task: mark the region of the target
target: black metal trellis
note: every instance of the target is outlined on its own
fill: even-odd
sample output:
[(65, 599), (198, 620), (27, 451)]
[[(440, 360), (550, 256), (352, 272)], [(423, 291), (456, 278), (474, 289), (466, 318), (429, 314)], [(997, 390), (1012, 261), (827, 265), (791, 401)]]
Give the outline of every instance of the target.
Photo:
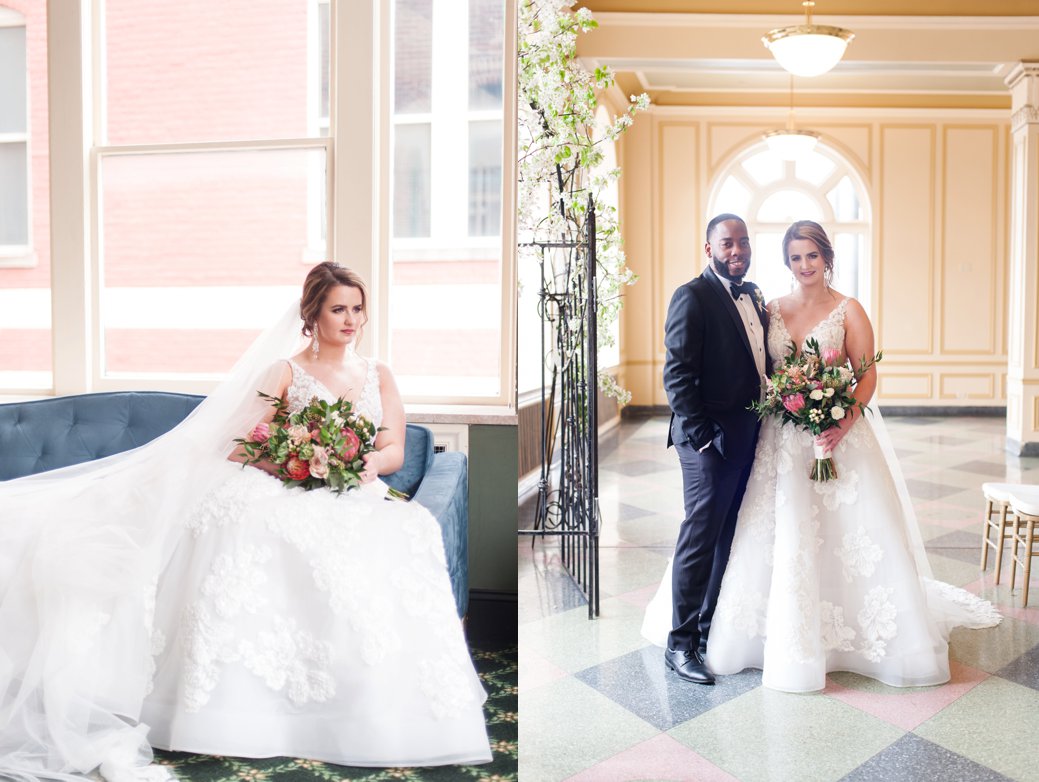
[[(538, 295), (542, 328), (542, 355), (547, 357), (549, 340), (554, 358), (550, 377), (544, 361), (542, 365), (541, 444), (541, 467), (534, 529), (519, 531), (524, 534), (559, 537), (562, 562), (587, 600), (589, 618), (599, 617), (599, 533), (601, 519), (598, 500), (597, 309), (595, 220), (594, 201), (589, 198), (584, 241), (533, 242), (540, 254), (541, 287)], [(565, 253), (565, 261), (558, 266), (546, 262), (546, 253)], [(559, 439), (559, 464), (553, 464), (557, 431)]]

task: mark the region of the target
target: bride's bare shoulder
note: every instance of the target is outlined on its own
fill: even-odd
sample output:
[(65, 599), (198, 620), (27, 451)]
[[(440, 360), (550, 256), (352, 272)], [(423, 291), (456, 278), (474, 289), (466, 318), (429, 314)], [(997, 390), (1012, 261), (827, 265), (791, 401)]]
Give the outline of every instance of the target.
[(854, 313), (856, 315), (865, 315), (865, 311), (862, 305), (856, 298), (841, 293), (838, 291), (834, 290), (832, 291), (837, 298), (837, 302), (838, 306), (844, 305), (846, 314)]

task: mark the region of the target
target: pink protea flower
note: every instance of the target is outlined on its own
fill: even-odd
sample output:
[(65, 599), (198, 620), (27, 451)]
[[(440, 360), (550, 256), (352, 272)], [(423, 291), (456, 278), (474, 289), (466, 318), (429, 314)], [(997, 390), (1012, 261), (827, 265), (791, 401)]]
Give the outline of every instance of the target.
[(250, 436), (253, 441), (261, 443), (265, 443), (269, 438), (271, 433), (269, 423), (263, 422), (256, 425)]
[(799, 393), (788, 395), (783, 397), (783, 405), (785, 409), (791, 413), (796, 413), (805, 407), (805, 401), (803, 395)]
[(355, 458), (360, 448), (361, 443), (359, 438), (353, 430), (348, 428), (342, 430), (344, 444), (340, 456), (344, 462), (349, 463)]
[(827, 348), (822, 351), (822, 361), (828, 366), (836, 365), (840, 359), (840, 350), (836, 348)]
[(293, 480), (303, 480), (310, 476), (310, 471), (308, 462), (292, 455), (285, 463), (284, 468), (287, 476)]

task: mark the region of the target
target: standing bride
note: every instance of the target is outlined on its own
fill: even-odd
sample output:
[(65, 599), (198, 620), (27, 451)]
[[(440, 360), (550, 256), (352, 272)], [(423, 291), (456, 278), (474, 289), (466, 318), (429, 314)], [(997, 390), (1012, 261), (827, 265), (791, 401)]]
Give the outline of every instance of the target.
[[(225, 382), (179, 427), (140, 449), (103, 460), (0, 484), (0, 779), (76, 779), (97, 768), (108, 780), (165, 779), (165, 770), (149, 766), (151, 746), (200, 753), (254, 757), (294, 756), (356, 766), (407, 766), (490, 762), (491, 757), (482, 710), (485, 696), (470, 659), (451, 591), (439, 525), (418, 503), (388, 502), (379, 476), (395, 472), (402, 464), (405, 422), (400, 397), (388, 368), (353, 351), (368, 316), (366, 288), (353, 271), (325, 262), (308, 273), (300, 303), (256, 341)], [(361, 488), (343, 494), (284, 487), (271, 464), (246, 465), (234, 442), (275, 412), (256, 391), (282, 396), (293, 413), (312, 401), (346, 399), (380, 430), (365, 461)], [(302, 339), (309, 343), (285, 361)]]
[[(823, 690), (827, 671), (852, 671), (894, 686), (936, 685), (950, 680), (947, 636), (952, 626), (989, 627), (1001, 620), (990, 604), (961, 589), (933, 580), (901, 473), (875, 408), (865, 415), (852, 408), (842, 422), (817, 438), (772, 416), (763, 421), (747, 490), (744, 497), (708, 643), (706, 665), (715, 674), (735, 673), (747, 668), (761, 668), (764, 686), (793, 693)], [(821, 226), (809, 220), (792, 224), (783, 238), (784, 261), (794, 277), (793, 292), (769, 303), (768, 351), (776, 367), (793, 350), (801, 351), (809, 339), (817, 340), (820, 352), (835, 348), (856, 372), (875, 351), (873, 329), (861, 304), (830, 287), (834, 261), (833, 247)], [(663, 646), (671, 617), (669, 573), (646, 611), (642, 634)], [(815, 443), (832, 451), (839, 478), (821, 483), (808, 478)], [(875, 366), (867, 366), (854, 389), (855, 399), (868, 405), (877, 386)]]

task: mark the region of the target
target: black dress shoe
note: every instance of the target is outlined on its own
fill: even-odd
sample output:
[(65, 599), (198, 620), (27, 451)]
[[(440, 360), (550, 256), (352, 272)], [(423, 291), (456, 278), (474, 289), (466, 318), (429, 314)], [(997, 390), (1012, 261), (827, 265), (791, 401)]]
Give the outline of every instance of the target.
[(704, 658), (706, 657), (707, 649), (707, 638), (701, 638), (699, 642), (698, 648), (698, 652), (701, 657)]
[(664, 657), (667, 667), (674, 671), (679, 678), (698, 684), (711, 685), (715, 684), (715, 678), (705, 666), (703, 658), (698, 651), (688, 650), (676, 650), (667, 648)]

